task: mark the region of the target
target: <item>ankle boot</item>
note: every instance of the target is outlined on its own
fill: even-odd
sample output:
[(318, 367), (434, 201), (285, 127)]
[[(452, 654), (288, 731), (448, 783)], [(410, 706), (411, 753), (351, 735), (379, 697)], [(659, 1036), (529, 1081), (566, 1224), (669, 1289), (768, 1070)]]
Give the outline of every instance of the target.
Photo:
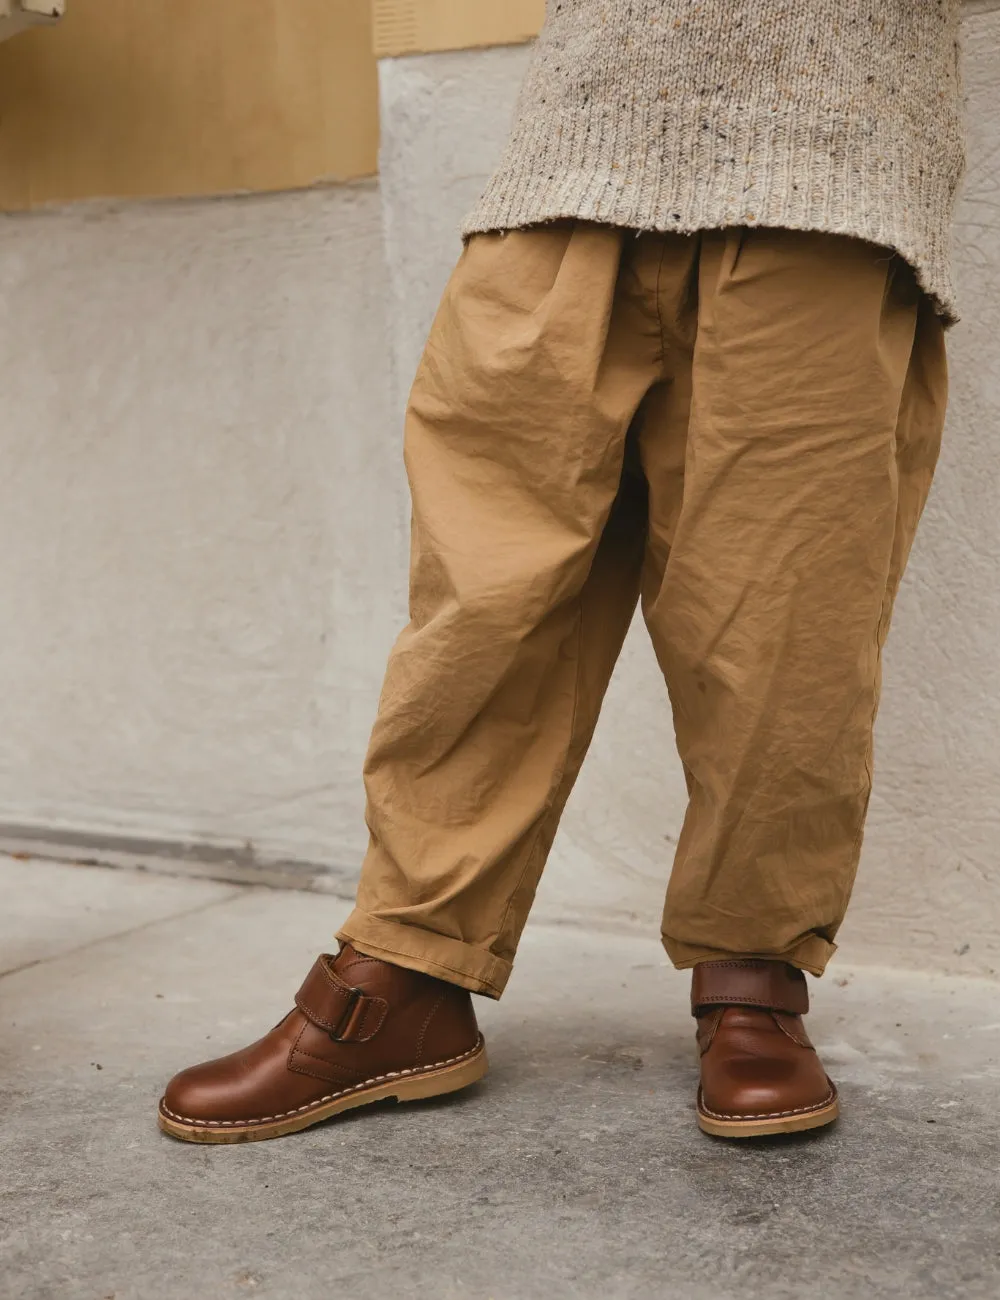
[(363, 955), (347, 944), (336, 957), (324, 955), (317, 960), (295, 998), (296, 1007), (263, 1038), (240, 1052), (184, 1070), (170, 1081), (159, 1107), (159, 1128), (174, 1137), (191, 1142), (230, 1143), (278, 1137), (315, 1124), (345, 1110), (388, 1098), (405, 1101), (458, 1091), (487, 1073), (486, 1054), (468, 991), (429, 976)]
[(692, 1011), (697, 1019), (697, 1039), (700, 1050), (701, 1080), (697, 1103), (698, 1122), (703, 1131), (713, 1135), (733, 1138), (765, 1136), (819, 1127), (835, 1120), (838, 1114), (838, 1097), (804, 1029), (802, 1017), (808, 1010), (808, 993), (803, 972), (783, 962), (755, 959), (708, 961), (694, 966), (692, 985)]

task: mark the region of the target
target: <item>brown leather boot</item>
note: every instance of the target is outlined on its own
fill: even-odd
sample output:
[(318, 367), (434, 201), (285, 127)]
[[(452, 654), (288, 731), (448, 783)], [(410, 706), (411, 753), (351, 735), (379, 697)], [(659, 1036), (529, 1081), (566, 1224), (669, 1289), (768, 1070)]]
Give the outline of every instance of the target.
[(484, 1043), (477, 1026), (470, 994), (455, 985), (363, 955), (347, 944), (335, 958), (325, 954), (316, 961), (296, 997), (296, 1007), (262, 1039), (237, 1053), (184, 1070), (170, 1081), (159, 1107), (159, 1127), (173, 1137), (192, 1142), (230, 1143), (278, 1137), (306, 1127), (345, 1110), (390, 1097), (403, 1102), (453, 1092), (481, 1078), (488, 1069)]
[(834, 1121), (839, 1112), (836, 1088), (827, 1076), (803, 1026), (801, 1016), (808, 1011), (808, 993), (803, 972), (781, 961), (748, 959), (703, 962), (694, 967), (692, 986), (692, 1010), (698, 1021), (697, 1039), (701, 1054), (701, 1083), (697, 1102), (698, 1124), (708, 1134), (733, 1138), (766, 1136), (815, 1128)]

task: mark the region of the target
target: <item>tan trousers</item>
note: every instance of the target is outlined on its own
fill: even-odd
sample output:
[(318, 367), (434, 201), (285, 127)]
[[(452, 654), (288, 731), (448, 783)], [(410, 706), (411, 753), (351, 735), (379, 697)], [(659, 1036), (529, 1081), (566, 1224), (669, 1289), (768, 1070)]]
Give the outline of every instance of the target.
[(371, 838), (355, 909), (339, 934), (362, 950), (496, 997), (501, 993), (563, 808), (588, 747), (608, 681), (638, 599), (668, 687), (690, 799), (667, 892), (662, 941), (676, 967), (741, 954), (781, 957), (819, 975), (830, 957), (853, 884), (871, 785), (872, 732), (880, 685), (880, 658), (894, 598), (938, 458), (947, 387), (943, 329), (901, 257), (848, 237), (757, 228), (662, 236), (574, 222), (472, 239), (448, 286), (411, 393), (404, 448), (413, 501), (410, 623), (392, 652), (365, 770)]

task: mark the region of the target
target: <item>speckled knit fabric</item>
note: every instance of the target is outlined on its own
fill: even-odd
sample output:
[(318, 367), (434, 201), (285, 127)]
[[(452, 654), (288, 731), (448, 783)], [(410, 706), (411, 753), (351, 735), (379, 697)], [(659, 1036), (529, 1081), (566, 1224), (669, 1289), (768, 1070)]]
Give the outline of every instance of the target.
[(949, 262), (951, 214), (963, 166), (958, 59), (959, 0), (548, 0), (547, 17), (516, 111), (512, 135), (500, 165), (464, 228), (464, 233), (513, 228), (568, 216), (628, 227), (685, 232), (732, 225), (764, 225), (842, 233), (892, 247), (908, 260), (946, 319), (957, 319)]

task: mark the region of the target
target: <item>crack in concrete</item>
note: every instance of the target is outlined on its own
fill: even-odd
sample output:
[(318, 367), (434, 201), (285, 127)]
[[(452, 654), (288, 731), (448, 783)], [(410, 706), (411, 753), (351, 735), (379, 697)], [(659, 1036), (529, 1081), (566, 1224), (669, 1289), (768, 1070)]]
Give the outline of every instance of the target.
[(153, 928), (161, 924), (204, 912), (229, 903), (251, 892), (252, 886), (234, 890), (223, 897), (130, 926), (51, 955), (30, 960), (10, 968), (0, 970), (0, 981), (24, 971), (55, 962), (95, 948), (104, 943)]

